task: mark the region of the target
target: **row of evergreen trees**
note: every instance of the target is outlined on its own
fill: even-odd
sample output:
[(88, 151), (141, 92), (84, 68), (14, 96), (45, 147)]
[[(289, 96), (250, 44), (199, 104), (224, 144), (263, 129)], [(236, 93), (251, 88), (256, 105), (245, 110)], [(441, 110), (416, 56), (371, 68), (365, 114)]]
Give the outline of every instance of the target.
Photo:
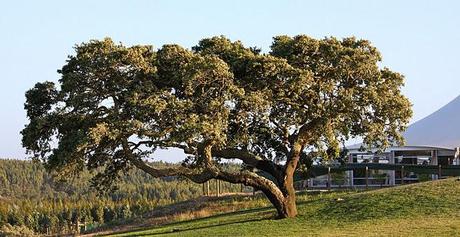
[[(0, 160), (0, 227), (7, 224), (14, 226), (25, 226), (36, 233), (49, 234), (78, 232), (82, 229), (90, 229), (115, 222), (121, 222), (144, 215), (155, 207), (202, 196), (203, 192), (203, 186), (186, 180), (172, 177), (161, 179), (154, 178), (136, 169), (131, 169), (118, 183), (116, 191), (104, 194), (99, 193), (88, 184), (92, 174), (88, 172), (82, 172), (81, 175), (65, 182), (59, 181), (45, 170), (40, 163), (18, 160)], [(221, 192), (240, 192), (240, 186), (227, 183), (221, 183)], [(215, 185), (210, 185), (211, 193), (216, 189)]]

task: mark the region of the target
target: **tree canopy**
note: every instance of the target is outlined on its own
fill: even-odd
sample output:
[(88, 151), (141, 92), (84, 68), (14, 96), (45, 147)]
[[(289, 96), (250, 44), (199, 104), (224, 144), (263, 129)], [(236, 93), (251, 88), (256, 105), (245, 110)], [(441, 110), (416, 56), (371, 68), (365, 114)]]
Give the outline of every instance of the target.
[[(23, 144), (37, 159), (41, 159), (50, 169), (66, 172), (80, 170), (86, 166), (91, 169), (104, 168), (94, 179), (96, 184), (108, 185), (130, 167), (135, 166), (156, 177), (171, 176), (184, 176), (196, 182), (203, 182), (213, 178), (252, 186), (263, 191), (277, 209), (280, 217), (296, 216), (293, 174), (302, 164), (308, 164), (312, 154), (326, 158), (337, 158), (342, 143), (352, 137), (362, 137), (366, 145), (382, 148), (394, 144), (401, 144), (403, 139), (400, 133), (405, 129), (412, 114), (410, 101), (400, 93), (405, 79), (400, 74), (378, 66), (382, 56), (369, 41), (352, 38), (337, 39), (333, 37), (318, 39), (300, 35), (295, 37), (283, 36), (274, 37), (269, 53), (264, 53), (258, 48), (245, 46), (239, 41), (231, 41), (223, 36), (204, 39), (190, 49), (175, 45), (165, 45), (157, 50), (148, 45), (125, 46), (110, 39), (94, 40), (76, 46), (74, 52), (59, 72), (62, 76), (57, 85), (52, 82), (38, 83), (26, 93), (25, 110), (30, 121), (23, 130)], [(188, 156), (181, 167), (159, 168), (150, 165), (146, 160), (157, 148), (181, 148)], [(244, 166), (241, 171), (231, 172), (221, 168), (219, 164), (225, 159), (239, 159)]]

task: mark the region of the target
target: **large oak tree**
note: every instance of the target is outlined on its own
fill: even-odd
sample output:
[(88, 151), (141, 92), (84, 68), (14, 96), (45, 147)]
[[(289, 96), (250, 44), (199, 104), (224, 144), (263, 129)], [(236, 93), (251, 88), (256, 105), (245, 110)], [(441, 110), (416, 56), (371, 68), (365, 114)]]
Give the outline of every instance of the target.
[[(52, 82), (38, 83), (26, 93), (25, 110), (30, 121), (23, 130), (23, 144), (31, 154), (45, 163), (47, 168), (63, 173), (88, 168), (101, 172), (93, 178), (96, 184), (109, 185), (128, 168), (134, 166), (155, 177), (182, 176), (199, 183), (212, 179), (244, 184), (262, 191), (273, 204), (281, 218), (296, 216), (294, 173), (300, 167), (309, 163), (309, 154), (329, 158), (335, 158), (343, 141), (359, 135), (368, 146), (382, 147), (403, 142), (400, 132), (405, 129), (411, 114), (410, 103), (401, 93), (403, 76), (386, 68), (380, 68), (381, 54), (368, 41), (351, 38), (338, 39), (334, 38), (314, 39), (304, 35), (294, 37), (282, 36), (274, 37), (270, 53), (263, 53), (255, 47), (246, 47), (239, 41), (233, 42), (224, 37), (205, 38), (190, 50), (177, 45), (164, 45), (158, 51), (147, 45), (127, 47), (109, 39), (95, 40), (78, 45), (59, 72), (62, 76), (57, 85)], [(189, 155), (182, 165), (169, 167), (154, 167), (147, 159), (158, 148), (179, 148)], [(220, 163), (230, 159), (240, 160), (243, 169), (236, 172), (223, 169)]]

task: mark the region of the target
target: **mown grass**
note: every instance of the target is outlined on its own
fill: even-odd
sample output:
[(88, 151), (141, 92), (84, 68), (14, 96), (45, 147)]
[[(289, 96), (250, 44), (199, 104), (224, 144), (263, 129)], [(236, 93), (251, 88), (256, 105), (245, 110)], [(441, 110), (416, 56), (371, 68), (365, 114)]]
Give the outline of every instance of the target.
[[(276, 220), (274, 209), (265, 202), (260, 200), (255, 200), (261, 207), (220, 214), (209, 217), (192, 220), (187, 220), (131, 232), (115, 234), (118, 236), (435, 236), (460, 236), (460, 182), (455, 179), (448, 179), (438, 181), (428, 182), (391, 188), (362, 192), (337, 192), (313, 195), (301, 194), (298, 198), (298, 206), (299, 214), (296, 218)], [(220, 205), (231, 205), (231, 201)]]

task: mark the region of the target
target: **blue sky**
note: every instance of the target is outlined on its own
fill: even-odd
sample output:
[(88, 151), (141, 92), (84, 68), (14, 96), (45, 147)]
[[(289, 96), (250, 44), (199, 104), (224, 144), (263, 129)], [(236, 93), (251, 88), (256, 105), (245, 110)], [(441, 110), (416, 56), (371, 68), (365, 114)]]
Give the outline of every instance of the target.
[(64, 63), (74, 44), (94, 39), (109, 37), (128, 45), (137, 44), (151, 44), (157, 47), (167, 43), (175, 43), (189, 47), (194, 45), (202, 38), (217, 35), (224, 35), (234, 40), (240, 40), (248, 46), (258, 46), (267, 51), (273, 36), (285, 34), (290, 35), (305, 34), (319, 38), (327, 36), (343, 37), (352, 35), (369, 40), (381, 51), (384, 59), (382, 65), (404, 74), (406, 78), (404, 93), (414, 104), (414, 121), (420, 119), (441, 107), (460, 94), (460, 13), (460, 1), (408, 1), (390, 0), (374, 1), (370, 0), (354, 1), (271, 1), (267, 0), (255, 1), (176, 1), (172, 0), (158, 1), (33, 1), (5, 0), (0, 3), (0, 158), (25, 158), (20, 142), (19, 132), (27, 121), (23, 110), (24, 92), (37, 82), (48, 80), (55, 81), (60, 78), (56, 72)]

